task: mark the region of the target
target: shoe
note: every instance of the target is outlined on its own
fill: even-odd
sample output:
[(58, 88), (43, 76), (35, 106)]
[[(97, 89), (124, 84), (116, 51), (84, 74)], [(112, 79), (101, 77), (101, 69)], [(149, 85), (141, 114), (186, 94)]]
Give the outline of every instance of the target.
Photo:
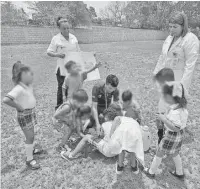
[(142, 171), (146, 174), (146, 176), (150, 178), (154, 178), (155, 176), (155, 174), (153, 174), (149, 173), (149, 169), (151, 168), (146, 168)]
[(139, 172), (138, 163), (136, 159), (136, 166), (134, 167), (131, 166), (131, 169), (134, 174), (138, 174)]
[(29, 161), (26, 161), (26, 165), (33, 170), (36, 170), (40, 168), (40, 165), (36, 162), (37, 161), (33, 159)]
[(184, 179), (184, 173), (183, 175), (179, 175), (175, 172), (177, 171), (169, 171), (169, 173), (170, 173), (174, 176), (180, 179)]
[(34, 148), (33, 153), (35, 155), (39, 155), (43, 153), (44, 151), (43, 150), (38, 148)]
[(73, 157), (71, 154), (71, 150), (69, 151), (62, 151), (60, 154), (62, 158), (68, 161), (70, 161), (78, 158), (82, 156), (82, 154), (80, 154), (80, 153)]
[(116, 174), (121, 174), (123, 172), (124, 166), (120, 167), (117, 162), (116, 164)]

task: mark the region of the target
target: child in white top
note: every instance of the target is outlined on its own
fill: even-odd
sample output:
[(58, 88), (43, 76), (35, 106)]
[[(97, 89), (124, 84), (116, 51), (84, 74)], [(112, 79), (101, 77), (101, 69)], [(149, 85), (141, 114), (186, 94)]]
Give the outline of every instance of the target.
[(152, 178), (155, 176), (155, 173), (160, 164), (161, 164), (162, 158), (165, 154), (168, 155), (172, 155), (175, 165), (175, 171), (171, 171), (170, 173), (178, 178), (182, 178), (184, 177), (181, 158), (179, 154), (180, 150), (181, 150), (183, 134), (183, 130), (186, 126), (188, 116), (188, 112), (186, 108), (186, 106), (187, 102), (185, 98), (184, 89), (182, 84), (178, 82), (167, 82), (164, 86), (162, 90), (163, 94), (163, 98), (168, 105), (169, 103), (169, 110), (165, 113), (167, 114), (158, 114), (158, 118), (163, 122), (166, 130), (165, 129), (165, 134), (161, 141), (159, 145), (158, 150), (149, 169), (147, 167), (145, 170), (146, 175)]
[(4, 97), (3, 102), (8, 105), (16, 109), (17, 111), (17, 118), (20, 126), (26, 138), (26, 162), (27, 166), (28, 166), (33, 169), (39, 169), (40, 165), (33, 158), (33, 154), (37, 153), (41, 153), (42, 151), (38, 149), (34, 149), (34, 126), (37, 124), (35, 108), (36, 104), (36, 100), (33, 93), (32, 83), (33, 81), (33, 74), (30, 68), (19, 61), (13, 65), (13, 69), (12, 72), (13, 76), (12, 79), (15, 85), (15, 87)]

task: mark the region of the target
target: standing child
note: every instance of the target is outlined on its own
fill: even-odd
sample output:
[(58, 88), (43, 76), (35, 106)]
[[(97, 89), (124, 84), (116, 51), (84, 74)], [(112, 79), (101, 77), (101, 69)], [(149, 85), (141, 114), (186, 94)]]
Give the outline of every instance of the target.
[(60, 150), (70, 149), (69, 148), (66, 144), (72, 134), (76, 128), (76, 121), (75, 116), (77, 112), (77, 109), (83, 106), (88, 100), (88, 96), (85, 90), (81, 89), (78, 89), (78, 90), (74, 92), (72, 98), (71, 98), (66, 102), (63, 103), (56, 111), (53, 118), (59, 122), (64, 123), (65, 127), (64, 128), (64, 133), (61, 144), (59, 146)]
[(163, 98), (166, 103), (169, 104), (170, 107), (166, 114), (158, 114), (158, 119), (164, 123), (165, 129), (166, 129), (165, 134), (159, 145), (158, 150), (149, 169), (147, 168), (145, 169), (145, 173), (147, 176), (152, 178), (155, 177), (155, 173), (160, 164), (161, 164), (162, 158), (165, 154), (168, 155), (172, 155), (175, 165), (175, 171), (169, 172), (173, 175), (179, 178), (183, 178), (184, 177), (181, 158), (179, 154), (182, 145), (183, 131), (186, 126), (188, 116), (188, 112), (186, 108), (186, 106), (187, 102), (185, 98), (184, 89), (182, 84), (178, 82), (169, 82), (164, 85), (162, 90), (163, 92)]
[(123, 105), (123, 109), (126, 113), (127, 117), (131, 117), (136, 120), (140, 125), (141, 121), (141, 114), (140, 107), (137, 101), (135, 100), (133, 100), (132, 93), (130, 90), (127, 90), (123, 92), (122, 97)]
[(93, 68), (85, 72), (81, 73), (75, 61), (70, 61), (66, 63), (65, 67), (67, 71), (69, 74), (69, 76), (65, 78), (63, 86), (63, 95), (64, 99), (62, 100), (66, 101), (68, 99), (72, 98), (73, 93), (79, 89), (81, 89), (83, 85), (84, 80), (88, 79), (87, 78), (87, 74), (93, 71), (101, 66), (101, 63), (97, 63)]
[(33, 74), (30, 68), (19, 61), (13, 65), (12, 74), (13, 74), (12, 79), (15, 85), (15, 87), (4, 97), (3, 102), (9, 106), (14, 107), (17, 111), (17, 116), (18, 122), (26, 138), (25, 144), (26, 154), (26, 165), (32, 169), (38, 169), (41, 167), (40, 166), (33, 157), (33, 154), (42, 152), (38, 149), (34, 149), (34, 126), (37, 124), (35, 108), (36, 104), (36, 100), (33, 93), (32, 83), (33, 81)]
[[(168, 107), (168, 106), (167, 102), (166, 104), (162, 97), (162, 88), (166, 82), (174, 81), (174, 73), (172, 69), (168, 68), (163, 68), (154, 76), (155, 84), (156, 82), (157, 89), (160, 94), (160, 100), (158, 106), (158, 113), (165, 113)], [(159, 144), (163, 137), (164, 133), (164, 126), (163, 122), (159, 119), (158, 120), (157, 118), (156, 123), (158, 130), (158, 144)]]

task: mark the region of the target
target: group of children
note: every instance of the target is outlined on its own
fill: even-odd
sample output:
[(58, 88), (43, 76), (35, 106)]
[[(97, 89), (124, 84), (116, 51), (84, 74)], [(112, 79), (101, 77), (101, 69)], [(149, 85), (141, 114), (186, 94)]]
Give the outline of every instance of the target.
[[(86, 104), (89, 98), (87, 93), (83, 88), (83, 83), (86, 78), (88, 73), (101, 66), (100, 62), (87, 72), (81, 73), (75, 61), (68, 61), (65, 66), (69, 74), (65, 79), (63, 87), (63, 95), (64, 103), (58, 108), (53, 116), (53, 123), (64, 125), (64, 132), (62, 140), (59, 146), (62, 158), (69, 160), (77, 158), (85, 146), (89, 143), (95, 147), (103, 154), (108, 157), (118, 156), (118, 161), (116, 165), (116, 172), (121, 173), (124, 168), (124, 160), (125, 152), (129, 153), (131, 157), (131, 163), (132, 171), (137, 174), (139, 172), (138, 163), (143, 161), (143, 153), (142, 134), (140, 126), (141, 122), (141, 117), (140, 106), (133, 98), (132, 92), (129, 90), (124, 91), (121, 96), (122, 102), (120, 104), (118, 87), (119, 79), (114, 75), (108, 75), (105, 82), (99, 82), (95, 84), (92, 90), (92, 107)], [(158, 90), (161, 95), (156, 124), (158, 128), (158, 146), (157, 151), (150, 168), (144, 168), (143, 171), (147, 176), (153, 178), (157, 169), (161, 163), (163, 156), (168, 155), (172, 155), (175, 165), (175, 170), (170, 173), (179, 178), (184, 178), (181, 158), (179, 154), (181, 148), (183, 136), (183, 131), (186, 126), (188, 115), (186, 108), (187, 102), (185, 98), (184, 89), (182, 84), (174, 81), (174, 71), (168, 68), (163, 68), (153, 77)], [(32, 88), (33, 74), (30, 68), (19, 61), (13, 65), (12, 75), (15, 86), (3, 99), (4, 103), (16, 109), (18, 122), (26, 138), (25, 146), (26, 150), (26, 164), (32, 169), (40, 169), (39, 163), (34, 159), (33, 155), (43, 151), (34, 147), (34, 127), (37, 122), (35, 109), (36, 103)], [(69, 141), (70, 137), (74, 132), (78, 134), (80, 138), (82, 138), (74, 150), (70, 150)]]

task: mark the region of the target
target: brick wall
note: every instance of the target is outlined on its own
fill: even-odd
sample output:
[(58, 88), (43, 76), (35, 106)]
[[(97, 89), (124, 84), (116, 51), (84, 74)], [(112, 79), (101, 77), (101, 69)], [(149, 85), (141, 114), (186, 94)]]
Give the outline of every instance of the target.
[[(92, 43), (107, 42), (130, 41), (135, 41), (158, 40), (162, 40), (166, 38), (167, 34), (166, 32), (153, 30), (130, 29), (126, 28), (103, 27), (94, 27), (91, 29), (76, 29), (70, 32), (73, 33), (78, 39), (79, 43)], [(17, 44), (46, 43), (50, 43), (52, 37), (59, 32), (57, 28), (49, 27), (16, 27), (2, 26), (1, 29), (1, 44), (4, 45)]]

